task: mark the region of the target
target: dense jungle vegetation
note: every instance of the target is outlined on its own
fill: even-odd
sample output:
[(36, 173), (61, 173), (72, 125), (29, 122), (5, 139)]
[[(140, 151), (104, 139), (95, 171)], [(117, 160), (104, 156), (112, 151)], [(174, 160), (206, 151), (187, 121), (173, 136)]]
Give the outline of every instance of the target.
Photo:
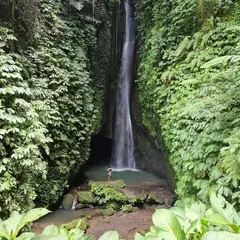
[[(0, 240), (21, 240), (47, 239), (70, 240), (94, 239), (79, 229), (81, 219), (75, 228), (48, 226), (40, 235), (30, 232), (25, 232), (24, 226), (50, 212), (46, 209), (56, 205), (75, 174), (89, 158), (91, 136), (100, 131), (105, 93), (109, 87), (106, 83), (110, 66), (114, 10), (119, 1), (107, 0), (0, 0)], [(240, 218), (239, 214), (240, 198), (240, 2), (236, 0), (134, 0), (135, 11), (138, 24), (138, 33), (140, 64), (138, 74), (138, 83), (143, 123), (149, 130), (156, 140), (163, 136), (169, 155), (169, 160), (175, 172), (177, 201), (174, 208), (157, 210), (153, 216), (153, 226), (147, 231), (135, 235), (135, 240), (181, 240), (192, 239), (215, 240), (240, 239)], [(111, 187), (98, 188), (92, 184), (91, 190), (101, 201), (112, 200), (112, 192), (116, 193), (115, 200), (125, 203), (130, 199), (121, 198), (122, 194)], [(107, 232), (99, 240), (119, 239), (118, 232)], [(45, 208), (32, 209), (37, 206)]]
[(70, 178), (88, 158), (91, 134), (97, 132), (100, 126), (105, 88), (105, 80), (108, 73), (108, 65), (111, 43), (111, 30), (113, 2), (101, 0), (92, 5), (92, 1), (83, 1), (85, 2), (58, 0), (21, 0), (17, 1), (5, 0), (0, 3), (0, 118), (0, 217), (4, 217), (14, 210), (25, 211), (33, 208), (35, 204), (39, 206), (49, 207), (57, 202), (68, 185)]
[(169, 152), (169, 159), (175, 171), (176, 177), (176, 191), (178, 198), (176, 205), (185, 205), (198, 199), (204, 202), (208, 202), (208, 194), (214, 191), (228, 199), (238, 210), (240, 201), (240, 189), (239, 185), (240, 175), (240, 52), (240, 1), (219, 0), (136, 0), (136, 15), (139, 22), (140, 53), (141, 61), (138, 80), (144, 124), (150, 129), (152, 135), (157, 137), (162, 134)]
[[(17, 238), (24, 225), (48, 213), (45, 209), (31, 210), (36, 206), (49, 208), (58, 202), (77, 170), (88, 160), (90, 149), (90, 137), (100, 129), (111, 51), (112, 16), (117, 3), (112, 0), (85, 1), (71, 0), (0, 0), (0, 239), (87, 239), (82, 231), (73, 230), (69, 231), (52, 226), (46, 229), (41, 238), (30, 232)], [(240, 225), (239, 211), (240, 203), (240, 14), (240, 1), (234, 0), (134, 0), (138, 31), (140, 63), (138, 74), (138, 83), (143, 123), (155, 138), (163, 136), (169, 155), (169, 160), (175, 172), (177, 201), (176, 206), (170, 210), (159, 210), (153, 217), (154, 225), (147, 234), (136, 234), (136, 240), (153, 239), (223, 239), (225, 232), (229, 239), (239, 239)], [(118, 238), (118, 234), (110, 231), (103, 239)]]

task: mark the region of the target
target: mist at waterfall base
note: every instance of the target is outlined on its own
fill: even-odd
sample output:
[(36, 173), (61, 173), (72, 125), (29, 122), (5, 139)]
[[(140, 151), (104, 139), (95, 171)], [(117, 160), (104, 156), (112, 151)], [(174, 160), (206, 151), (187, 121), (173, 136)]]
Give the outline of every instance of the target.
[(133, 136), (132, 131), (132, 126), (130, 112), (130, 94), (133, 71), (133, 64), (134, 52), (136, 33), (136, 23), (133, 16), (133, 12), (130, 0), (124, 0), (125, 16), (125, 32), (123, 48), (121, 61), (120, 74), (117, 87), (116, 96), (115, 120), (114, 131), (114, 138), (112, 160), (112, 166), (114, 170), (119, 170), (135, 169), (134, 148)]

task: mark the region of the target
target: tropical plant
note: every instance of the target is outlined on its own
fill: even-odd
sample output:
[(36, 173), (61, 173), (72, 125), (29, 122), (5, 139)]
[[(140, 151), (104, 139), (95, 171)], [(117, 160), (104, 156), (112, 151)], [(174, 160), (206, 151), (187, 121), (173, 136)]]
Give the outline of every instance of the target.
[(91, 135), (99, 130), (104, 102), (105, 80), (107, 76), (111, 42), (111, 17), (114, 1), (99, 0), (94, 6), (95, 10), (93, 22), (92, 9), (82, 7), (87, 1), (81, 2), (81, 6), (77, 7), (79, 1), (42, 0), (38, 1), (4, 1), (0, 3), (6, 13), (5, 23), (0, 23), (0, 178), (0, 217), (7, 217), (13, 210), (24, 211), (33, 208), (35, 204), (46, 207), (54, 204), (59, 201), (65, 188), (67, 188), (69, 183), (89, 157)]
[(27, 209), (33, 207), (33, 201), (36, 195), (37, 182), (35, 182), (35, 178), (44, 179), (46, 175), (46, 164), (43, 160), (42, 153), (48, 150), (47, 144), (52, 140), (46, 136), (47, 131), (46, 126), (40, 121), (40, 116), (44, 107), (41, 101), (35, 102), (31, 102), (31, 98), (34, 93), (22, 76), (22, 67), (16, 59), (15, 55), (7, 52), (9, 48), (16, 39), (9, 29), (0, 27), (0, 39), (1, 43), (0, 48), (0, 141), (0, 201), (0, 216), (4, 215), (14, 210)]
[(23, 227), (28, 223), (32, 222), (45, 215), (50, 212), (46, 209), (40, 208), (39, 209), (35, 209), (31, 210), (26, 213), (22, 214), (17, 213), (19, 212), (14, 211), (8, 219), (4, 221), (0, 220), (0, 239), (5, 240), (27, 240), (32, 238), (35, 234), (30, 232), (26, 233), (23, 233), (19, 236), (18, 236)]
[[(156, 210), (156, 211), (153, 215), (153, 222), (154, 226), (151, 227), (149, 232), (148, 232), (143, 235), (136, 232), (135, 240), (150, 240), (148, 239), (174, 240), (201, 239), (205, 240), (240, 239), (240, 215), (235, 210), (232, 205), (221, 196), (214, 193), (210, 197), (211, 207), (209, 208), (204, 204), (200, 202), (182, 208), (178, 207), (174, 207), (169, 210), (165, 209)], [(17, 212), (13, 212), (10, 218), (4, 221), (0, 220), (0, 237), (3, 240), (44, 240), (48, 239), (53, 240), (92, 240), (94, 237), (85, 235), (83, 231), (79, 229), (82, 220), (80, 219), (75, 229), (67, 230), (64, 225), (59, 228), (53, 225), (47, 226), (40, 235), (30, 232), (20, 234), (24, 226), (28, 223), (36, 220), (50, 212), (45, 209), (33, 209), (26, 213), (21, 215)], [(99, 238), (99, 240), (119, 240), (119, 234), (114, 231), (109, 231)]]
[(240, 52), (239, 43), (240, 39), (239, 30), (239, 3), (235, 1), (214, 1), (194, 0), (152, 1), (136, 1), (136, 14), (139, 21), (139, 35), (141, 46), (140, 52), (141, 58), (138, 83), (140, 92), (140, 99), (144, 124), (156, 138), (158, 145), (162, 144), (158, 139), (161, 134), (169, 153), (169, 158), (176, 175), (176, 192), (178, 196), (177, 205), (184, 205), (198, 199), (202, 201), (208, 201), (208, 194), (215, 191), (224, 196), (238, 208), (240, 199), (239, 183), (240, 179), (239, 150), (239, 78), (240, 74), (239, 67)]
[(227, 202), (224, 198), (213, 193), (210, 197), (211, 207), (207, 209), (206, 205), (200, 202), (199, 203), (195, 203), (190, 206), (186, 206), (183, 208), (178, 207), (174, 207), (169, 210), (165, 209), (156, 210), (153, 216), (153, 220), (154, 226), (151, 227), (149, 232), (144, 236), (136, 234), (135, 240), (153, 239), (157, 239), (168, 240), (172, 239), (176, 240), (197, 239), (213, 240), (228, 239), (240, 239), (240, 216), (235, 210), (230, 203)]
[[(15, 211), (11, 215), (7, 220), (3, 221), (0, 218), (0, 239), (3, 240), (93, 240), (93, 237), (85, 235), (83, 231), (79, 229), (82, 220), (80, 219), (75, 229), (69, 231), (63, 226), (59, 228), (53, 225), (50, 225), (45, 228), (41, 234), (37, 235), (32, 232), (27, 232), (21, 233), (24, 226), (29, 223), (34, 221), (47, 214), (51, 212), (46, 209), (42, 208), (36, 208), (38, 209), (33, 209), (24, 214), (20, 214)], [(100, 238), (101, 240), (114, 239), (118, 240), (119, 236), (117, 232), (107, 232)]]
[(70, 230), (70, 231), (63, 227), (61, 227), (59, 228), (53, 225), (50, 225), (46, 227), (40, 235), (37, 235), (30, 239), (33, 240), (43, 240), (47, 239), (52, 240), (92, 240), (94, 239), (90, 236), (84, 236), (84, 231), (83, 231), (77, 228), (80, 225), (80, 221), (79, 223), (75, 229)]

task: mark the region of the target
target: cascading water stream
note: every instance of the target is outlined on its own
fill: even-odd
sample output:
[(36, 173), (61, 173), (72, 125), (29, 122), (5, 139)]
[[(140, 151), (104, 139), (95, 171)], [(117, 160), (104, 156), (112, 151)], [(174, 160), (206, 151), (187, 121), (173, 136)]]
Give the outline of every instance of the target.
[(130, 0), (124, 0), (125, 14), (125, 32), (123, 48), (121, 63), (120, 74), (117, 88), (116, 97), (116, 104), (115, 125), (114, 136), (113, 157), (112, 161), (113, 163), (113, 167), (118, 169), (122, 169), (126, 168), (135, 169), (134, 150), (134, 146), (132, 130), (132, 126), (130, 112), (130, 93), (133, 71), (133, 63), (135, 42), (136, 34), (136, 23), (133, 16), (133, 12)]

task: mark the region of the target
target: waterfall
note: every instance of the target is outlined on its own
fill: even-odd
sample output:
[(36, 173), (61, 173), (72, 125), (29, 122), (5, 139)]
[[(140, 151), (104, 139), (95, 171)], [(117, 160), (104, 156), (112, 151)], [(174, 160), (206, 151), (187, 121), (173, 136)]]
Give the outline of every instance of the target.
[(134, 146), (132, 130), (132, 126), (130, 112), (130, 93), (133, 71), (133, 63), (135, 42), (136, 32), (136, 23), (133, 16), (133, 12), (130, 0), (124, 0), (125, 16), (125, 32), (120, 72), (117, 88), (116, 95), (116, 104), (115, 125), (114, 134), (113, 157), (112, 161), (114, 167), (118, 169), (126, 168), (135, 169), (134, 150)]

